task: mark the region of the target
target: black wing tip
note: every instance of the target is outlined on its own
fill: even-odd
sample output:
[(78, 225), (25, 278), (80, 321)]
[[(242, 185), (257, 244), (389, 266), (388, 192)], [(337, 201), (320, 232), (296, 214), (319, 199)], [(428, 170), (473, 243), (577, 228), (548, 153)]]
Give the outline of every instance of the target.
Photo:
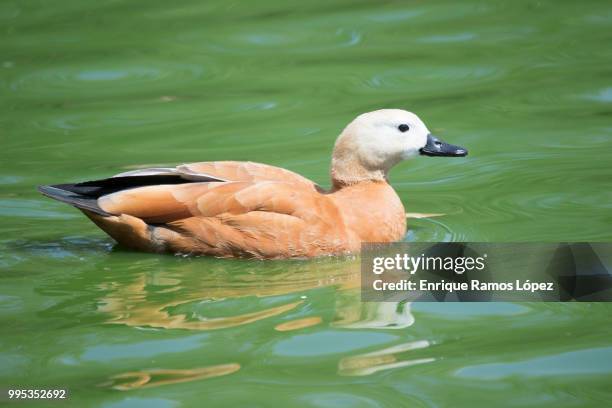
[(40, 185), (36, 187), (38, 191), (45, 196), (70, 205), (80, 209), (89, 211), (102, 216), (112, 216), (112, 214), (106, 212), (98, 206), (97, 199), (81, 195), (61, 188), (62, 185)]
[(54, 185), (40, 185), (36, 187), (38, 188), (37, 189), (41, 194), (50, 198), (58, 198), (65, 195), (69, 193), (69, 192), (61, 189)]

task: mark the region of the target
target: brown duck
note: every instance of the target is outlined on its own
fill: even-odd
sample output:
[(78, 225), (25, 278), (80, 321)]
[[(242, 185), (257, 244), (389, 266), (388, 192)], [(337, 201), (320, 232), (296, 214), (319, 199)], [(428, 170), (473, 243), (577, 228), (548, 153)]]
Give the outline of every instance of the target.
[(332, 189), (325, 191), (307, 178), (285, 169), (259, 163), (227, 161), (185, 164), (172, 168), (151, 168), (122, 173), (107, 179), (71, 184), (40, 186), (39, 190), (45, 195), (77, 207), (121, 245), (141, 251), (209, 255), (219, 257), (298, 258), (359, 252), (361, 242), (390, 242), (400, 240), (406, 232), (406, 217), (402, 202), (388, 182), (388, 171), (399, 162), (419, 155), (438, 156), (466, 156), (467, 150), (443, 142), (431, 135), (424, 123), (414, 114), (403, 110), (385, 109), (361, 114), (345, 128), (336, 141), (332, 157), (331, 169)]

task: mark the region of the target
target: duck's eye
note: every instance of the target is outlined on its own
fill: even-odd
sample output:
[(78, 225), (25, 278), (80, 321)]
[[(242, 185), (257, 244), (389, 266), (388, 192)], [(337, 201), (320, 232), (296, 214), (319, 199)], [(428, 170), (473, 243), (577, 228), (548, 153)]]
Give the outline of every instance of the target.
[(402, 132), (405, 132), (409, 130), (409, 126), (406, 124), (402, 124), (398, 126), (398, 130)]

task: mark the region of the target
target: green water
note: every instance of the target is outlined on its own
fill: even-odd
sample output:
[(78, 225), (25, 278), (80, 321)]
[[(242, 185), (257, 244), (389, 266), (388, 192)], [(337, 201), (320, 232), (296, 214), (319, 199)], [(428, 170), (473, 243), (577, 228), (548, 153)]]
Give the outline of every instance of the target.
[(139, 254), (121, 250), (74, 209), (37, 195), (35, 185), (101, 178), (140, 165), (216, 160), (251, 160), (287, 167), (327, 186), (330, 151), (336, 134), (357, 114), (387, 106), (415, 111), (438, 136), (471, 150), (466, 159), (419, 158), (394, 168), (390, 178), (409, 212), (444, 213), (442, 217), (409, 221), (408, 241), (612, 241), (612, 197), (612, 5), (604, 1), (444, 1), (426, 2), (326, 1), (256, 2), (68, 1), (56, 2), (3, 0), (0, 4), (0, 365), (0, 387), (69, 387), (71, 403), (48, 406), (114, 407), (267, 406), (337, 407), (460, 406), (605, 406), (612, 398), (612, 310), (608, 304), (364, 304), (359, 301), (358, 259), (287, 262), (234, 261)]

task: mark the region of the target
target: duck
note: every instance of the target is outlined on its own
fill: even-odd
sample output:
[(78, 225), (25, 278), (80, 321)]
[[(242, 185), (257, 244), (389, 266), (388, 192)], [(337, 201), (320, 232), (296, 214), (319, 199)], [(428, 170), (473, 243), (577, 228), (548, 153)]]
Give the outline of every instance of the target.
[(406, 213), (401, 200), (389, 182), (389, 172), (397, 163), (420, 156), (464, 157), (468, 154), (466, 148), (446, 143), (432, 134), (417, 114), (401, 109), (383, 109), (361, 114), (348, 124), (336, 139), (331, 158), (331, 188), (326, 190), (304, 176), (286, 169), (256, 162), (226, 161), (199, 162), (169, 167), (144, 168), (121, 173), (105, 179), (82, 182), (39, 186), (38, 190), (44, 195), (77, 208), (121, 246), (138, 251), (233, 258), (282, 259), (358, 254), (363, 242), (387, 243), (402, 240), (406, 231)]

